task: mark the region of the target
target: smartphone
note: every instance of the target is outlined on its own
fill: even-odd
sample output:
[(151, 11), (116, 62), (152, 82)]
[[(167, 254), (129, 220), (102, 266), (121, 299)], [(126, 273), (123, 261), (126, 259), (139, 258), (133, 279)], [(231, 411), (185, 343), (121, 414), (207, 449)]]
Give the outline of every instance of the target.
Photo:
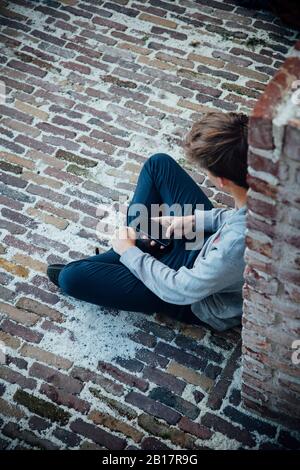
[(166, 248), (170, 246), (173, 242), (173, 237), (167, 238), (166, 233), (167, 227), (164, 226), (157, 221), (151, 219), (145, 218), (139, 218), (138, 221), (139, 222), (136, 228), (136, 231), (140, 237), (141, 236), (146, 235), (148, 239), (153, 240), (159, 245), (161, 245)]

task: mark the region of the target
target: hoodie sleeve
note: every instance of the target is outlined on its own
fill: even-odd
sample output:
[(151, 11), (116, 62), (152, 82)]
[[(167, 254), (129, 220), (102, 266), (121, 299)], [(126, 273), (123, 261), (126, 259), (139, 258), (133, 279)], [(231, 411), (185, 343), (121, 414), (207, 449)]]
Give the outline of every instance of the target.
[(205, 231), (212, 232), (216, 232), (226, 219), (235, 213), (237, 209), (215, 208), (209, 210), (201, 210), (197, 209), (194, 211), (195, 219), (195, 231), (200, 232), (204, 228)]
[(149, 254), (144, 252), (136, 247), (130, 247), (121, 255), (120, 260), (124, 265), (154, 293), (163, 300), (169, 303), (181, 305), (186, 305), (191, 304), (200, 300), (231, 285), (243, 277), (244, 265), (243, 255), (244, 253), (244, 237), (240, 237), (222, 249), (222, 243), (218, 243), (208, 254), (205, 258), (197, 258), (193, 268), (182, 267), (177, 271), (170, 268)]

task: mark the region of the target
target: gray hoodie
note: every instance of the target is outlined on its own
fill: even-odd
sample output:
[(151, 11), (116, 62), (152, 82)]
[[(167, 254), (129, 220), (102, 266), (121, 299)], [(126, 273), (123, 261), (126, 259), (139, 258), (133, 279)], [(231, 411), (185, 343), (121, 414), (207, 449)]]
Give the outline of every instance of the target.
[(170, 268), (149, 254), (145, 253), (136, 246), (128, 248), (120, 257), (120, 261), (157, 296), (166, 302), (179, 305), (191, 305), (191, 310), (195, 315), (218, 331), (222, 331), (240, 324), (242, 313), (242, 289), (244, 281), (243, 274), (245, 267), (244, 255), (245, 247), (246, 205), (238, 209), (224, 209), (214, 208), (204, 212), (199, 210), (195, 210), (196, 231), (201, 231), (204, 223), (204, 231), (214, 232), (204, 243), (196, 259), (192, 268), (182, 267), (177, 270)]

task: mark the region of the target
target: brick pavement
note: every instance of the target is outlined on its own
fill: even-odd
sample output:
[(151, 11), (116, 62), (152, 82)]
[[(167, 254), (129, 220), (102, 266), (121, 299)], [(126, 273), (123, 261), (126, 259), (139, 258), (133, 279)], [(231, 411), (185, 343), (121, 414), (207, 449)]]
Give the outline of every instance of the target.
[[(208, 109), (237, 110), (249, 113), (268, 82), (290, 51), (297, 35), (269, 13), (241, 8), (235, 0), (163, 1), (105, 0), (28, 1), (3, 1), (0, 11), (1, 79), (6, 85), (6, 95), (0, 106), (1, 189), (0, 292), (2, 359), (0, 366), (0, 448), (85, 449), (176, 449), (299, 448), (299, 438), (294, 431), (244, 411), (240, 399), (240, 330), (236, 329), (222, 334), (176, 322), (159, 313), (152, 315), (105, 310), (62, 295), (46, 278), (45, 270), (48, 263), (67, 262), (92, 255), (96, 243), (103, 251), (109, 246), (110, 208), (120, 197), (129, 200), (142, 164), (153, 152), (168, 152), (185, 167), (217, 205), (232, 206), (232, 199), (214, 189), (208, 180), (184, 163), (180, 141), (193, 121)], [(95, 231), (102, 219), (99, 239)]]

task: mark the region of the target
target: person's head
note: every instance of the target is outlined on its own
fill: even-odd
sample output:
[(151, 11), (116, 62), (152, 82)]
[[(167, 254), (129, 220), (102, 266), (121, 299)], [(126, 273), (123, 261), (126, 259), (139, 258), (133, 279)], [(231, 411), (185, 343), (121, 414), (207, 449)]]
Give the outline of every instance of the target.
[(229, 112), (225, 113), (216, 111), (212, 111), (207, 113), (199, 120), (193, 124), (184, 141), (184, 147), (187, 160), (196, 163), (207, 175), (214, 185), (223, 190), (232, 192), (232, 186), (248, 189), (248, 185), (246, 180), (247, 174), (247, 159), (248, 145), (247, 141), (248, 133), (248, 116), (242, 113)]

